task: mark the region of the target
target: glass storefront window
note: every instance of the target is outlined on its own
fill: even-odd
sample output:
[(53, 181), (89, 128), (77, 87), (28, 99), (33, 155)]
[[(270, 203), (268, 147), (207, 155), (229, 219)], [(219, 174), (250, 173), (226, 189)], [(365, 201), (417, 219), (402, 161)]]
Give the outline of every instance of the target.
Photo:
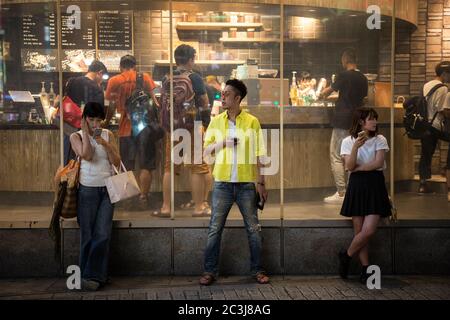
[(44, 1), (40, 3), (18, 4), (11, 1), (11, 4), (1, 4), (0, 48), (2, 53), (0, 67), (0, 147), (2, 151), (0, 170), (1, 178), (0, 183), (2, 210), (2, 220), (11, 221), (26, 221), (32, 219), (36, 221), (49, 221), (52, 210), (45, 210), (51, 207), (53, 186), (51, 177), (60, 163), (60, 138), (58, 128), (51, 125), (50, 120), (56, 98), (60, 91), (58, 77), (58, 44), (56, 6), (55, 1)]
[[(241, 103), (243, 110), (258, 118), (264, 133), (269, 156), (273, 156), (270, 169), (271, 173), (266, 179), (270, 200), (264, 210), (264, 219), (279, 219), (279, 194), (280, 190), (279, 159), (279, 117), (281, 105), (280, 56), (280, 7), (273, 5), (240, 5), (238, 13), (233, 2), (222, 2), (210, 1), (206, 3), (200, 2), (173, 2), (173, 43), (171, 52), (175, 55), (175, 51), (179, 45), (189, 45), (196, 50), (194, 71), (203, 79), (207, 93), (209, 106), (213, 117), (223, 112), (221, 92), (225, 89), (226, 80), (236, 78), (246, 83), (248, 94)], [(211, 188), (212, 174), (215, 165), (194, 164), (193, 167), (183, 167), (179, 176), (175, 177), (175, 209), (177, 218), (195, 215), (203, 210), (206, 217), (210, 211), (211, 197), (208, 192)], [(195, 204), (194, 198), (200, 186), (203, 195), (204, 207)], [(237, 205), (230, 212), (231, 219), (241, 219)], [(190, 202), (195, 207), (188, 210), (179, 210)], [(202, 124), (204, 132), (210, 119), (206, 119)], [(205, 170), (199, 175), (195, 169), (199, 169), (203, 166)], [(287, 99), (287, 87), (285, 87), (286, 96), (282, 98)], [(177, 69), (176, 60), (173, 68)]]
[[(390, 85), (390, 70), (384, 66), (390, 63), (391, 44), (390, 40), (391, 36), (387, 8), (380, 10), (380, 25), (372, 29), (368, 28), (369, 14), (362, 10), (367, 8), (348, 8), (344, 5), (333, 8), (319, 8), (315, 7), (286, 5), (284, 19), (285, 28), (284, 49), (284, 64), (285, 78), (289, 78), (289, 105), (285, 106), (284, 137), (285, 197), (286, 201), (285, 209), (286, 219), (342, 219), (339, 214), (348, 181), (348, 174), (344, 169), (340, 148), (342, 139), (348, 136), (352, 120), (351, 104), (375, 108), (380, 115), (379, 131), (389, 140), (390, 114), (390, 94), (387, 89)], [(346, 83), (352, 83), (350, 89)], [(387, 174), (386, 181), (390, 181)]]
[[(359, 3), (343, 3), (334, 6), (302, 1), (267, 1), (263, 4), (256, 0), (246, 3), (227, 1), (118, 1), (61, 2), (61, 14), (64, 27), (60, 36), (56, 29), (57, 19), (57, 2), (23, 3), (10, 2), (1, 5), (0, 124), (2, 159), (0, 189), (5, 205), (28, 206), (23, 215), (33, 216), (37, 210), (48, 212), (41, 219), (48, 219), (53, 196), (52, 177), (68, 151), (64, 146), (64, 135), (51, 120), (52, 106), (64, 93), (62, 88), (69, 79), (85, 75), (91, 62), (96, 59), (102, 61), (108, 70), (101, 85), (106, 97), (104, 106), (112, 112), (109, 126), (124, 156), (133, 154), (120, 142), (123, 113), (107, 91), (113, 77), (121, 77), (120, 60), (125, 55), (135, 56), (137, 72), (150, 76), (156, 104), (160, 104), (164, 79), (176, 65), (174, 53), (179, 44), (187, 44), (196, 50), (194, 70), (202, 80), (207, 92), (207, 109), (214, 114), (221, 112), (221, 92), (227, 80), (235, 77), (244, 80), (250, 92), (241, 104), (249, 113), (257, 117), (267, 138), (266, 145), (273, 169), (267, 179), (269, 199), (264, 211), (265, 219), (339, 219), (340, 202), (328, 203), (323, 200), (337, 191), (330, 158), (330, 146), (337, 92), (323, 99), (319, 93), (332, 84), (343, 70), (341, 55), (348, 47), (356, 50), (358, 68), (368, 81), (367, 106), (374, 107), (379, 115), (379, 130), (388, 140), (392, 153), (387, 154), (386, 182), (401, 219), (428, 218), (449, 218), (445, 198), (445, 158), (448, 142), (439, 142), (431, 162), (430, 194), (420, 197), (416, 193), (419, 183), (420, 142), (407, 139), (403, 134), (401, 102), (410, 96), (418, 94), (423, 83), (434, 78), (434, 66), (446, 57), (431, 34), (426, 41), (420, 28), (425, 22), (416, 18), (417, 8), (396, 0), (395, 47), (392, 42), (392, 27), (393, 1), (375, 1), (371, 11)], [(150, 176), (135, 168), (135, 174), (139, 183), (148, 185), (147, 201), (126, 201), (117, 205), (116, 220), (150, 220), (165, 212), (175, 219), (191, 218), (196, 212), (207, 221), (211, 201), (212, 165), (204, 166), (204, 172), (192, 174), (192, 168), (184, 165), (174, 167), (172, 180), (165, 138), (155, 144)], [(177, 127), (174, 117), (168, 120), (169, 137)], [(210, 120), (200, 118), (199, 137)], [(431, 216), (427, 210), (430, 201), (439, 205)], [(241, 219), (237, 208), (232, 208), (231, 219)], [(38, 210), (34, 206), (46, 206), (46, 210)], [(395, 63), (392, 78), (392, 59)]]

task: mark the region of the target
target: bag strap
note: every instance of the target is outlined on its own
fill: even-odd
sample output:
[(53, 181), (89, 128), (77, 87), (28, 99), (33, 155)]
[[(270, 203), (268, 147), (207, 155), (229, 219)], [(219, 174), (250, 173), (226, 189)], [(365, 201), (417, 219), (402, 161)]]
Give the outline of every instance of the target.
[(74, 77), (70, 77), (66, 83), (65, 87), (64, 88), (63, 95), (64, 97), (68, 95), (68, 92), (69, 88), (71, 85), (74, 79)]
[[(425, 97), (426, 98), (428, 98), (432, 96), (436, 91), (442, 87), (446, 86), (445, 84), (441, 83), (436, 85), (435, 85)], [(423, 90), (422, 91), (423, 93)]]
[[(447, 85), (444, 84), (442, 83), (435, 85), (425, 97), (428, 105), (428, 99), (439, 89)], [(438, 114), (438, 112), (436, 112), (433, 116), (432, 120), (428, 123), (432, 124), (436, 118)], [(428, 106), (427, 107), (428, 109)]]
[(112, 164), (113, 169), (116, 174), (117, 175), (124, 172), (127, 172), (127, 170), (122, 161), (120, 163), (119, 170), (113, 165)]
[(144, 88), (144, 83), (143, 74), (138, 72), (136, 74), (136, 89), (139, 90), (143, 90)]

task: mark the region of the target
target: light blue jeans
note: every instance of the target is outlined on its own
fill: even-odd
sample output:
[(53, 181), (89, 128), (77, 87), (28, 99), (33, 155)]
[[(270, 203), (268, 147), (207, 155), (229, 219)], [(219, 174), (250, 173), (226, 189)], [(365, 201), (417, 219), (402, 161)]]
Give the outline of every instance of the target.
[(205, 252), (204, 267), (205, 272), (217, 275), (218, 264), (219, 260), (221, 240), (223, 229), (230, 210), (234, 202), (237, 204), (243, 217), (249, 243), (251, 258), (250, 268), (253, 275), (264, 270), (261, 267), (261, 254), (262, 246), (261, 227), (257, 216), (256, 197), (256, 189), (254, 183), (237, 183), (215, 182), (212, 194), (212, 215), (209, 227), (207, 243)]

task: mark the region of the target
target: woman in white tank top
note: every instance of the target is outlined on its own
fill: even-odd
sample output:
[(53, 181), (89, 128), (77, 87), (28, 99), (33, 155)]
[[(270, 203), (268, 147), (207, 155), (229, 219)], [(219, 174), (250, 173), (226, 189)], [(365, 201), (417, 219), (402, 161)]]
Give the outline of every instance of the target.
[(76, 155), (81, 158), (80, 173), (80, 184), (78, 192), (77, 217), (80, 228), (80, 265), (82, 280), (82, 288), (89, 290), (96, 290), (107, 281), (108, 259), (114, 207), (111, 203), (105, 184), (105, 179), (112, 175), (112, 165), (120, 166), (120, 158), (113, 134), (109, 130), (101, 129), (101, 123), (105, 116), (104, 107), (98, 103), (89, 102), (84, 107), (82, 122), (82, 127), (80, 131), (70, 136), (71, 145)]

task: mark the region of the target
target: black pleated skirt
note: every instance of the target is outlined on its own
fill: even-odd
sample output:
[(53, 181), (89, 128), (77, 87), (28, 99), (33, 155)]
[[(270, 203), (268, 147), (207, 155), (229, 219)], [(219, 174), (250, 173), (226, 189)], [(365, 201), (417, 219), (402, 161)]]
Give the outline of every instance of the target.
[(351, 173), (350, 176), (348, 186), (340, 214), (347, 217), (359, 216), (378, 215), (382, 217), (387, 217), (391, 215), (391, 206), (387, 190), (386, 188), (384, 175), (382, 171), (362, 171)]

